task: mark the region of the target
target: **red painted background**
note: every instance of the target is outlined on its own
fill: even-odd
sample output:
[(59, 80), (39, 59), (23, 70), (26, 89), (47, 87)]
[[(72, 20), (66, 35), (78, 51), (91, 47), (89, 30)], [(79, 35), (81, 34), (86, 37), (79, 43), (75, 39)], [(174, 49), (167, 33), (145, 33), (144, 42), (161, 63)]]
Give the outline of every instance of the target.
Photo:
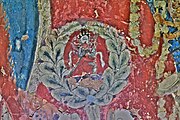
[[(101, 107), (102, 115), (102, 119), (106, 119), (107, 110), (119, 108), (134, 109), (138, 110), (138, 114), (142, 117), (143, 120), (146, 120), (147, 114), (151, 117), (152, 120), (157, 120), (157, 104), (158, 96), (156, 95), (157, 81), (155, 78), (155, 63), (161, 53), (161, 45), (158, 52), (154, 55), (149, 58), (144, 58), (137, 54), (131, 53), (131, 73), (129, 79), (129, 83), (125, 90), (124, 90), (119, 94), (116, 97), (108, 106)], [(128, 37), (129, 10), (130, 0), (96, 0), (98, 1), (90, 0), (87, 1), (83, 0), (51, 0), (52, 16), (52, 28), (57, 28), (69, 22), (80, 19), (95, 20), (109, 24), (121, 31), (123, 31)], [(19, 120), (20, 117), (24, 112), (21, 107), (17, 100), (18, 93), (13, 79), (11, 76), (11, 69), (8, 58), (9, 54), (9, 36), (5, 27), (5, 23), (4, 18), (5, 14), (0, 5), (0, 70), (2, 66), (5, 71), (6, 75), (3, 76), (2, 72), (0, 72), (0, 93), (3, 97), (3, 99), (0, 103), (0, 111), (2, 108), (2, 104), (7, 104), (8, 108), (12, 115), (15, 120)], [(153, 17), (147, 4), (143, 0), (139, 5), (141, 9), (140, 12), (140, 28), (141, 34), (140, 38), (141, 42), (149, 46), (152, 43), (151, 40), (153, 36), (154, 28), (154, 22)], [(53, 104), (57, 107), (62, 107), (65, 111), (70, 113), (75, 112), (80, 113), (81, 117), (86, 116), (82, 109), (72, 109), (54, 100), (48, 91), (43, 84), (39, 84), (36, 94), (43, 99), (45, 99), (49, 102)], [(174, 64), (170, 55), (166, 64), (166, 71), (175, 71)], [(171, 97), (167, 96), (166, 100), (170, 101), (165, 105), (169, 108), (169, 114), (171, 111)], [(93, 11), (97, 11), (98, 15)], [(167, 62), (168, 64), (169, 67), (167, 67)], [(162, 45), (162, 39), (161, 42)]]

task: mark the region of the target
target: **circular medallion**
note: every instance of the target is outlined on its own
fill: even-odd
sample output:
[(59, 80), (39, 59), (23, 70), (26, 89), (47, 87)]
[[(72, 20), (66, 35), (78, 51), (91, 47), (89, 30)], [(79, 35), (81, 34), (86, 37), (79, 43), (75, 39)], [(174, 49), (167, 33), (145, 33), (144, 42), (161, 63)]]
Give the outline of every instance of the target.
[(85, 106), (94, 104), (99, 105), (105, 105), (109, 104), (116, 95), (121, 91), (122, 91), (127, 84), (128, 77), (130, 73), (130, 53), (126, 46), (124, 36), (114, 28), (108, 25), (99, 22), (93, 21), (82, 22), (73, 22), (69, 23), (62, 27), (56, 30), (53, 30), (51, 35), (47, 39), (44, 45), (42, 45), (39, 51), (39, 58), (40, 63), (39, 67), (41, 76), (40, 79), (50, 90), (52, 96), (56, 99), (73, 108), (80, 108)]

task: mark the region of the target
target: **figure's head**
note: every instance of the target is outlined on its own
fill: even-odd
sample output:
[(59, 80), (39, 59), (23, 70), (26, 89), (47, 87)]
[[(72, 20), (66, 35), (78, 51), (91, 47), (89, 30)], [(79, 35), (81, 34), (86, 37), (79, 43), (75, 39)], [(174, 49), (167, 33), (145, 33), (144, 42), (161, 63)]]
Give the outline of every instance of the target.
[(84, 29), (83, 28), (78, 36), (79, 42), (82, 43), (89, 43), (90, 39), (90, 33), (86, 30)]

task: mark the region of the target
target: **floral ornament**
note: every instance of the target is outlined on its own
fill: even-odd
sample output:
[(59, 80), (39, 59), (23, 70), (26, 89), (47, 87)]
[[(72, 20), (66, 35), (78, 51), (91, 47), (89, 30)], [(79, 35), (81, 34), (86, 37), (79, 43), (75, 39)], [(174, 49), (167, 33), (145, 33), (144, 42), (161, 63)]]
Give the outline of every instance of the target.
[[(163, 96), (166, 95), (170, 95), (170, 93), (173, 97), (175, 101), (175, 105), (173, 107), (173, 112), (170, 116), (171, 119), (175, 119), (177, 115), (178, 116), (180, 117), (180, 77), (179, 73), (175, 73), (177, 74), (173, 74), (167, 77), (160, 83), (159, 84), (157, 91), (157, 93)], [(161, 119), (161, 117), (164, 118), (166, 114), (166, 111), (162, 111), (162, 109), (158, 111), (158, 114)], [(161, 109), (164, 105), (164, 102), (161, 106), (161, 103), (159, 106)]]
[(160, 29), (158, 29), (159, 27), (157, 23), (155, 25), (155, 32), (154, 36), (152, 40), (152, 46), (146, 47), (142, 46), (139, 38), (140, 34), (140, 21), (139, 23), (140, 15), (140, 8), (139, 3), (142, 1), (138, 0), (131, 0), (130, 3), (130, 15), (129, 32), (130, 38), (128, 38), (132, 44), (132, 45), (137, 47), (138, 49), (139, 54), (144, 57), (150, 57), (152, 55), (158, 50), (160, 34), (160, 31), (157, 31)]
[[(48, 37), (45, 43), (43, 43), (38, 52), (39, 65), (40, 75), (40, 81), (44, 83), (49, 89), (53, 97), (58, 100), (64, 103), (73, 108), (80, 108), (85, 106), (94, 104), (97, 105), (105, 105), (109, 104), (112, 100), (127, 84), (128, 77), (130, 73), (130, 62), (129, 64), (130, 57), (130, 53), (126, 46), (124, 37), (114, 28), (110, 26), (97, 22), (89, 21), (82, 24), (79, 22), (72, 22), (58, 29), (52, 31)], [(64, 55), (63, 55), (65, 47), (69, 39), (71, 34), (76, 31), (86, 29), (92, 32), (97, 34), (105, 40), (109, 54), (109, 60), (108, 62), (109, 66), (104, 71), (102, 75), (95, 74), (95, 76), (100, 76), (98, 77), (103, 79), (99, 80), (94, 80), (93, 76), (90, 77), (92, 82), (99, 82), (99, 88), (87, 87), (85, 83), (89, 80), (82, 79), (83, 84), (78, 81), (73, 82), (69, 79), (75, 78), (74, 76), (68, 77), (71, 73), (72, 69), (67, 69), (64, 63)], [(81, 77), (83, 76), (78, 76)]]

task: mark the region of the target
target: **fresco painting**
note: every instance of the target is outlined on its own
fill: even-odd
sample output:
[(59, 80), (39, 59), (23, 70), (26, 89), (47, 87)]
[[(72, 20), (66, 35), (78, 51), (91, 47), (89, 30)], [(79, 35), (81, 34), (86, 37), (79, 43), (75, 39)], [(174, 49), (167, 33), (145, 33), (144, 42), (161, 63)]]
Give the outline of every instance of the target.
[(180, 20), (180, 2), (177, 0), (0, 0), (0, 110), (1, 120), (179, 120), (180, 118)]

